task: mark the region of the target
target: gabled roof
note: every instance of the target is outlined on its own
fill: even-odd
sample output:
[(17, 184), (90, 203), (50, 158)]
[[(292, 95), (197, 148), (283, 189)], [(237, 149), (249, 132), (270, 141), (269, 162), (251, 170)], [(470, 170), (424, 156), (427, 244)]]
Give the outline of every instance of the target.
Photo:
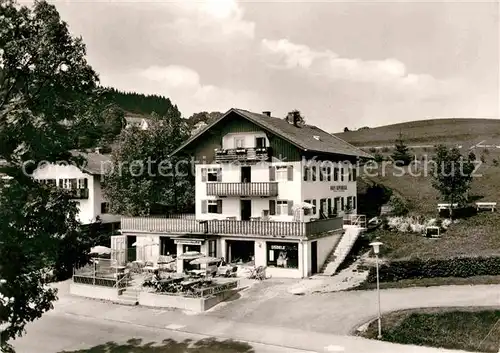
[(299, 127), (289, 123), (283, 119), (271, 117), (266, 115), (247, 111), (247, 110), (232, 108), (222, 116), (214, 121), (194, 135), (172, 153), (174, 154), (181, 150), (197, 139), (219, 122), (224, 119), (232, 113), (235, 113), (248, 120), (260, 127), (282, 138), (304, 151), (360, 157), (369, 158), (373, 157), (356, 147), (337, 137), (311, 125), (302, 125)]
[(76, 151), (71, 151), (71, 154), (76, 157), (77, 156), (83, 157), (86, 161), (80, 169), (83, 171), (92, 175), (102, 175), (106, 173), (111, 167), (110, 162), (112, 157), (108, 154), (93, 153)]

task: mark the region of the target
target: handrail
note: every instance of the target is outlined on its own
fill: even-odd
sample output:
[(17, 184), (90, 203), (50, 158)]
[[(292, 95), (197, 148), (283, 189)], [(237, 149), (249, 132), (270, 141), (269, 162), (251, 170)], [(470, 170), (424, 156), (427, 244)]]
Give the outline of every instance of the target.
[[(119, 290), (123, 288), (127, 287), (127, 282), (129, 279), (130, 273), (126, 272), (128, 273), (124, 273), (124, 276), (122, 278), (118, 279), (117, 280), (114, 287), (115, 287)], [(121, 281), (125, 282), (125, 286), (123, 287), (122, 287), (119, 285), (123, 282)]]

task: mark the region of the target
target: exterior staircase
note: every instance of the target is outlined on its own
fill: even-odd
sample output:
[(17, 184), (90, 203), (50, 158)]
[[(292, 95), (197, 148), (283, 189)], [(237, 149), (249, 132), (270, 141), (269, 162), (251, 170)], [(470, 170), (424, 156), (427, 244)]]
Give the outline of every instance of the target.
[(355, 225), (344, 225), (344, 233), (342, 237), (337, 245), (327, 259), (320, 272), (321, 274), (326, 276), (330, 276), (334, 275), (339, 267), (346, 258), (359, 236), (366, 228)]
[(136, 289), (132, 287), (127, 287), (119, 296), (118, 303), (120, 304), (133, 306), (138, 304), (138, 302), (139, 290)]

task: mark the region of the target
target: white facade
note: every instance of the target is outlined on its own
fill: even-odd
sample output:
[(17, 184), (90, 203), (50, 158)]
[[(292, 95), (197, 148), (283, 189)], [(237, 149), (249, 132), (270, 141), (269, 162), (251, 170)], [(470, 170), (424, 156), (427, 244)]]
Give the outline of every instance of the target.
[(107, 213), (107, 202), (104, 197), (101, 187), (101, 176), (89, 174), (84, 172), (74, 165), (66, 165), (46, 164), (45, 166), (37, 168), (33, 174), (34, 179), (42, 181), (53, 181), (58, 186), (68, 189), (83, 189), (88, 188), (88, 198), (75, 198), (79, 209), (78, 220), (83, 224), (93, 223), (98, 215), (103, 223), (120, 222), (120, 216)]

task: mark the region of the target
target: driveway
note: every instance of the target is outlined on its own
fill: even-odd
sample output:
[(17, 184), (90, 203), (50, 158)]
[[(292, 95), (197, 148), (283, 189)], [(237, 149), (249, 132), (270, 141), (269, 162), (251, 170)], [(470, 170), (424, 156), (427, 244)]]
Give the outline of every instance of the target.
[[(267, 324), (311, 331), (345, 335), (350, 333), (363, 323), (377, 316), (377, 291), (353, 291), (318, 294), (309, 294), (301, 296), (291, 294), (287, 292), (291, 282), (275, 280), (270, 280), (259, 283), (242, 293), (242, 298), (218, 306), (204, 314), (255, 324)], [(466, 286), (423, 287), (381, 290), (381, 311), (388, 312), (404, 309), (426, 307), (483, 306), (500, 306), (500, 285), (488, 285)]]

